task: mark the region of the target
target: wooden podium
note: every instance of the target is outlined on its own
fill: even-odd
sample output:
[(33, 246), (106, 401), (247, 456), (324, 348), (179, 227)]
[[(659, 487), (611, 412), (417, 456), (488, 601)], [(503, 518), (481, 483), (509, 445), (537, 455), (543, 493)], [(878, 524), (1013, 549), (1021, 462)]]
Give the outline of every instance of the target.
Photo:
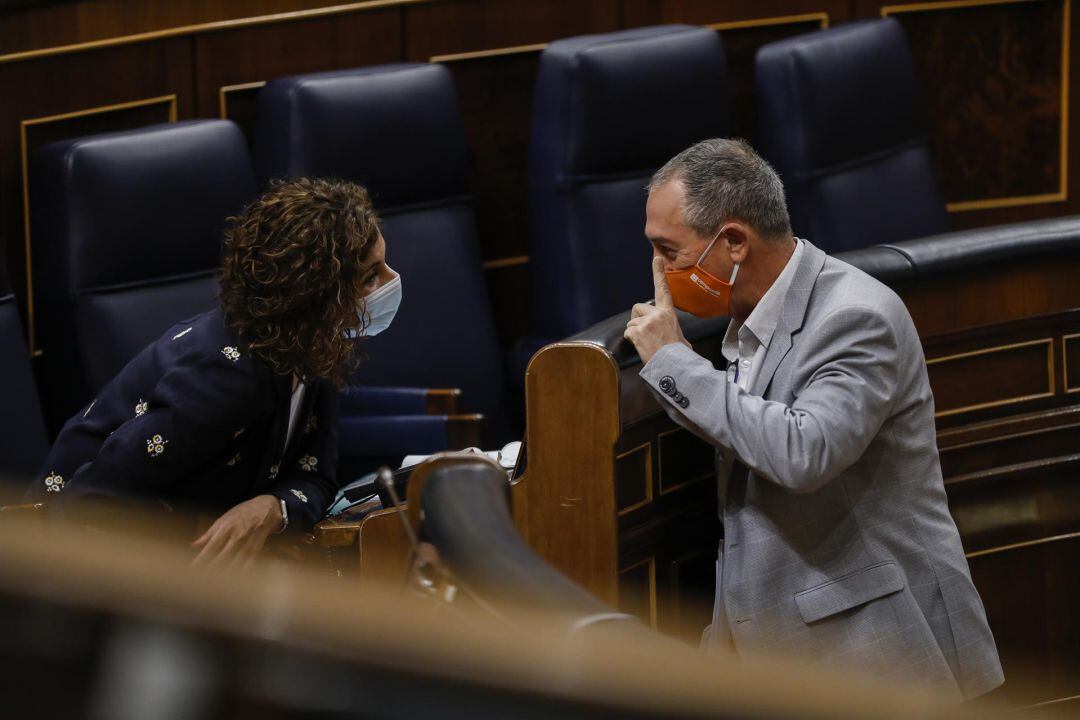
[[(544, 559), (611, 605), (638, 616), (663, 632), (696, 641), (709, 619), (715, 582), (715, 562), (720, 535), (714, 449), (670, 420), (638, 374), (642, 365), (622, 334), (627, 318), (620, 315), (570, 340), (546, 346), (533, 357), (526, 372), (526, 468), (511, 490), (515, 522), (531, 547)], [(702, 321), (683, 316), (684, 331), (700, 354), (717, 358), (726, 321)]]

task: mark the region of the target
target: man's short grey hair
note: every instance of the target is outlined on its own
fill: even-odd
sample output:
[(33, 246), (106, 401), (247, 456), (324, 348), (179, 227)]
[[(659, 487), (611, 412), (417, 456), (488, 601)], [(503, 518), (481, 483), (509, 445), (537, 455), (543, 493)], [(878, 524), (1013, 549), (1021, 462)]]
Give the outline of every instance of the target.
[(672, 180), (681, 180), (685, 190), (683, 221), (691, 230), (704, 237), (710, 237), (717, 233), (724, 222), (731, 219), (742, 221), (767, 239), (784, 239), (792, 234), (782, 181), (773, 168), (744, 140), (715, 138), (702, 141), (686, 149), (670, 160), (653, 175), (648, 187), (650, 193)]

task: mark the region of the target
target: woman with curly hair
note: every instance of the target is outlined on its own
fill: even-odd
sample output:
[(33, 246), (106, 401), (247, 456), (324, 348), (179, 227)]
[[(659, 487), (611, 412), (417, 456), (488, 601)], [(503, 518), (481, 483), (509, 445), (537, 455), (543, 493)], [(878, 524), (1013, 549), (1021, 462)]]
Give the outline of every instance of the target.
[(339, 181), (302, 179), (277, 183), (230, 221), (225, 233), (218, 308), (175, 325), (133, 359), (88, 406), (65, 425), (28, 496), (59, 513), (100, 505), (103, 499), (143, 499), (170, 507), (222, 513), (194, 543), (197, 563), (240, 563), (259, 551), (269, 536), (288, 527), (311, 527), (337, 491), (337, 394), (354, 364), (354, 337), (373, 335), (388, 326), (401, 300), (401, 280), (385, 263), (385, 244), (368, 193), (357, 185)]

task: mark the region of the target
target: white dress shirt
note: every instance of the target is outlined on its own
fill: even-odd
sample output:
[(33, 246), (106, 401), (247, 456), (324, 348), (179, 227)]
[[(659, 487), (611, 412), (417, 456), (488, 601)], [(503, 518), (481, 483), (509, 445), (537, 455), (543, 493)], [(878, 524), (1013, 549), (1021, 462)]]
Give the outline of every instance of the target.
[[(735, 384), (744, 391), (751, 393), (784, 306), (785, 299), (804, 249), (804, 243), (796, 237), (796, 248), (776, 280), (763, 296), (744, 323), (732, 319), (723, 338), (722, 353), (728, 362), (727, 373), (728, 381)], [(719, 450), (721, 461), (718, 468), (721, 508), (725, 498), (728, 477), (735, 459), (734, 454), (726, 447)]]

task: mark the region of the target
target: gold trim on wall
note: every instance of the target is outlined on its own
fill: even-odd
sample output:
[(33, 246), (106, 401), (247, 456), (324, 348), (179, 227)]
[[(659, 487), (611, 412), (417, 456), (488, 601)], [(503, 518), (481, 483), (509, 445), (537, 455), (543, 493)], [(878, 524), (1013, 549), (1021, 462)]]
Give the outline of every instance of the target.
[[(622, 516), (640, 508), (647, 506), (653, 501), (653, 479), (652, 446), (652, 442), (647, 442), (632, 449), (620, 454), (616, 455), (615, 460), (616, 466), (619, 461), (643, 450), (646, 450), (645, 465), (646, 470), (645, 487), (645, 496), (643, 500), (623, 508), (617, 510), (617, 515)], [(616, 486), (618, 482), (618, 478), (616, 478)]]
[(1071, 394), (1080, 392), (1080, 385), (1074, 388), (1070, 387), (1068, 375), (1068, 341), (1074, 339), (1080, 338), (1080, 333), (1073, 333), (1075, 334), (1063, 335), (1061, 339), (1063, 379), (1063, 390), (1065, 394)]
[(169, 103), (168, 122), (176, 122), (178, 113), (177, 98), (176, 93), (152, 98), (89, 108), (65, 113), (21, 120), (20, 125), (20, 153), (21, 163), (25, 265), (27, 295), (26, 299), (28, 343), (32, 357), (40, 356), (41, 352), (36, 343), (36, 339), (30, 219), (29, 168), (27, 133), (29, 127), (94, 115), (102, 114), (158, 104)]
[(483, 269), (490, 270), (524, 265), (529, 263), (530, 258), (526, 255), (495, 259), (482, 262)]
[(644, 565), (648, 564), (648, 589), (649, 619), (650, 625), (653, 629), (657, 628), (658, 621), (657, 604), (656, 569), (656, 559), (654, 555), (644, 560), (639, 561), (619, 571), (620, 581), (622, 576)]
[(1064, 534), (1015, 543), (1002, 546), (998, 546), (982, 550), (966, 553), (967, 559), (988, 555), (996, 554), (1008, 551), (1030, 547), (1061, 541), (1080, 538), (1080, 532), (1073, 532)]
[[(1001, 442), (1042, 435), (1074, 429), (1080, 434), (1080, 422), (1058, 425), (1054, 425), (1023, 431), (985, 437), (981, 439), (958, 444), (941, 446), (941, 434), (938, 435), (940, 455), (996, 444)], [(967, 430), (969, 427), (962, 427), (961, 430)]]
[(880, 13), (882, 17), (898, 13), (927, 11), (944, 10), (973, 7), (1042, 2), (1046, 0), (945, 0), (940, 2), (914, 3), (881, 6)]
[[(82, 52), (181, 36), (201, 34), (320, 18), (378, 9), (435, 3), (443, 0), (368, 0), (338, 5), (201, 23), (43, 48), (0, 55), (0, 64)], [(705, 26), (712, 29), (725, 30), (802, 22), (819, 21), (823, 29), (828, 27), (829, 19), (827, 11), (802, 14), (717, 23)], [(542, 51), (548, 43), (535, 44), (436, 56), (431, 58), (429, 62), (449, 62), (518, 53)], [(1034, 0), (986, 0), (986, 3), (1001, 2), (1021, 2)]]
[[(1021, 206), (1066, 201), (1068, 197), (1069, 81), (1071, 0), (1062, 0), (1063, 7), (1062, 26), (1061, 91), (1061, 113), (1059, 149), (1059, 187), (1058, 192), (1023, 196), (1014, 196), (951, 202), (946, 203), (947, 212), (961, 212)], [(975, 7), (1042, 2), (1046, 0), (948, 0), (940, 2), (883, 6), (880, 11), (882, 17), (905, 13), (949, 10)]]
[(431, 4), (442, 0), (368, 0), (364, 2), (356, 2), (332, 6), (195, 24), (102, 39), (0, 55), (0, 64), (82, 52), (186, 35), (192, 35), (295, 21), (349, 14), (360, 11), (421, 4)]
[(962, 413), (1002, 406), (1051, 397), (1056, 393), (1056, 375), (1054, 365), (1053, 338), (1044, 338), (1034, 340), (980, 349), (927, 360), (925, 365), (930, 366), (941, 363), (1020, 348), (1046, 344), (1047, 348), (1048, 392), (998, 400), (947, 410), (935, 412), (935, 418), (945, 417)]
[(227, 113), (227, 95), (230, 93), (265, 87), (267, 81), (255, 81), (251, 82), (227, 85), (219, 87), (219, 117), (222, 119), (229, 119)]
[(490, 49), (432, 56), (428, 59), (430, 63), (442, 63), (462, 61), (536, 52), (542, 52), (550, 43), (536, 43), (531, 44)]
[(656, 570), (656, 558), (653, 556), (649, 558), (649, 593), (650, 615), (650, 624), (653, 629), (657, 629), (658, 625), (658, 610), (657, 593)]
[(1041, 707), (1049, 706), (1061, 703), (1074, 701), (1075, 700), (1080, 700), (1080, 695), (1074, 695), (1040, 702), (1015, 708), (1015, 710), (1020, 711)]
[[(823, 29), (829, 27), (829, 17), (827, 11), (802, 14), (707, 24), (702, 27), (720, 31), (786, 24), (793, 24), (817, 21)], [(542, 52), (550, 43), (530, 44), (432, 56), (428, 60), (432, 63), (443, 63), (464, 61), (519, 54)]]
[(720, 22), (705, 25), (707, 28), (720, 31), (788, 24), (795, 24), (818, 21), (822, 29), (827, 29), (829, 25), (829, 14), (823, 11), (810, 13), (735, 21)]
[(713, 473), (707, 472), (667, 487), (664, 486), (663, 460), (663, 438), (681, 432), (690, 432), (682, 428), (677, 427), (657, 434), (659, 478), (659, 494), (662, 496), (707, 479), (711, 476), (715, 474), (716, 468), (714, 467)]

